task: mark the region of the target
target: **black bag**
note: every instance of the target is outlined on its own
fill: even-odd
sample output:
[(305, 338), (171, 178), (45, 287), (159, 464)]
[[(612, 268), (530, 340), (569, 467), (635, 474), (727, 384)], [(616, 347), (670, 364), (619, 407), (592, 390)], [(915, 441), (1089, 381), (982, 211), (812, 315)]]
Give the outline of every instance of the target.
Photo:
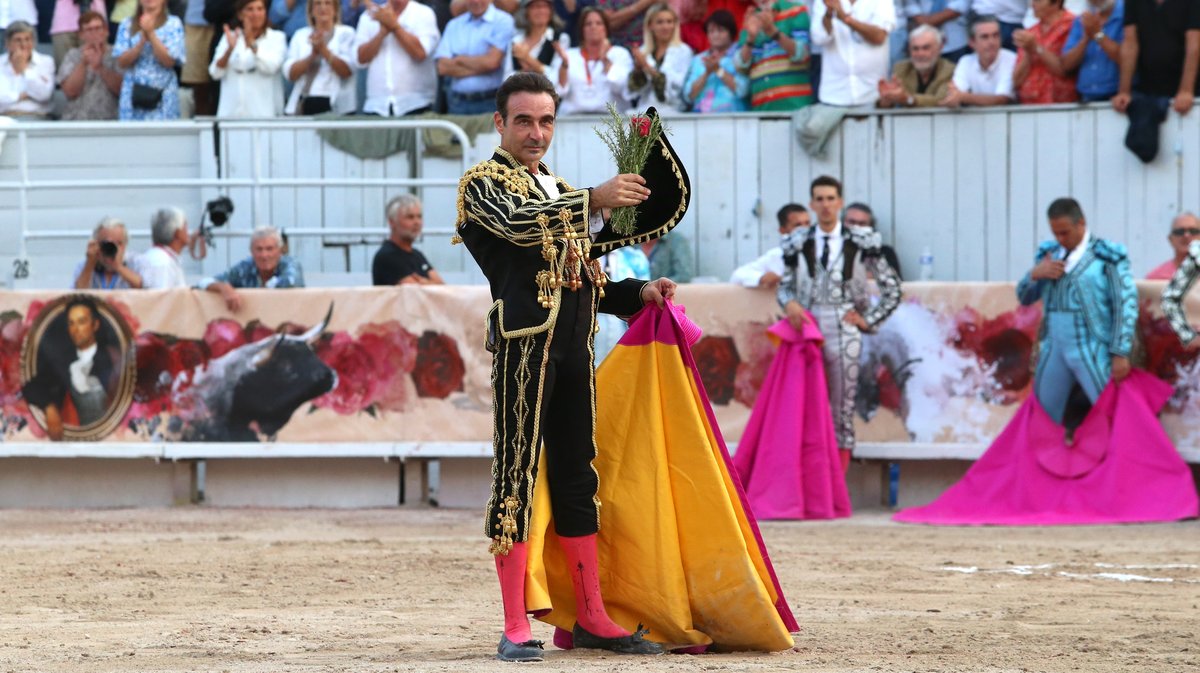
[(134, 108), (142, 110), (153, 110), (157, 108), (161, 101), (163, 93), (162, 89), (138, 83), (134, 83), (132, 90), (131, 101)]
[(299, 115), (313, 116), (330, 112), (332, 109), (331, 102), (331, 98), (327, 96), (303, 96), (300, 98)]

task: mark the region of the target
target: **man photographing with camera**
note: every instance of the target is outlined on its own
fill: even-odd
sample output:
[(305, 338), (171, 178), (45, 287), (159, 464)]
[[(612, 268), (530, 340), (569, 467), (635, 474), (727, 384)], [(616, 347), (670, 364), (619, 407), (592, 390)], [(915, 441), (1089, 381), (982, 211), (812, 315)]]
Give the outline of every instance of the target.
[(128, 234), (124, 223), (112, 217), (105, 217), (95, 227), (92, 239), (88, 243), (85, 260), (77, 265), (74, 275), (74, 289), (138, 289), (144, 286), (141, 275), (125, 263), (125, 256), (128, 240)]

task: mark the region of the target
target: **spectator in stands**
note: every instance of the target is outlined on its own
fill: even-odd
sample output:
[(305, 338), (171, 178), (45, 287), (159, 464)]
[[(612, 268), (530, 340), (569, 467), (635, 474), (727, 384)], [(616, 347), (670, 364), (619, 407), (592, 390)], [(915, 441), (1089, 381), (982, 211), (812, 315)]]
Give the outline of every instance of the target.
[(82, 45), (71, 49), (65, 56), (57, 76), (57, 80), (67, 100), (62, 116), (63, 120), (112, 120), (117, 118), (119, 97), (124, 75), (117, 69), (115, 59), (107, 42), (108, 32), (108, 21), (103, 15), (93, 11), (87, 11), (79, 18), (79, 33), (82, 37)]
[(1013, 82), (1019, 102), (1023, 104), (1043, 104), (1073, 102), (1079, 100), (1074, 76), (1067, 74), (1062, 63), (1061, 55), (1075, 17), (1063, 8), (1063, 0), (1032, 0), (1032, 8), (1038, 23), (1028, 30), (1017, 30), (1012, 37), (1019, 48), (1017, 63), (1013, 73)]
[(1001, 48), (1000, 23), (995, 17), (984, 16), (977, 19), (971, 24), (969, 43), (974, 53), (964, 56), (956, 65), (953, 81), (948, 85), (948, 94), (939, 104), (949, 107), (1005, 105), (1011, 103), (1015, 97), (1012, 76), (1017, 57), (1013, 51)]
[(816, 6), (811, 40), (822, 47), (822, 64), (820, 102), (830, 105), (843, 106), (874, 105), (879, 95), (878, 82), (888, 77), (889, 57), (888, 37), (897, 22), (893, 0), (856, 0), (844, 3), (840, 0), (825, 0)]
[(5, 32), (5, 43), (6, 53), (0, 57), (0, 115), (34, 118), (44, 117), (50, 112), (54, 86), (54, 63), (52, 58), (35, 51), (35, 28), (27, 22), (19, 20), (10, 23)]
[(286, 108), (287, 115), (313, 115), (333, 111), (339, 114), (352, 114), (357, 108), (353, 65), (356, 61), (355, 50), (355, 30), (340, 22), (341, 3), (337, 0), (307, 0), (308, 26), (300, 29), (292, 36), (283, 70), (286, 77), (294, 83)]
[(215, 35), (215, 26), (205, 18), (206, 0), (188, 0), (183, 18), (185, 42), (185, 63), (180, 74), (180, 83), (192, 91), (193, 116), (211, 116), (215, 114), (217, 87), (213, 83), (208, 71)]
[(906, 19), (910, 37), (909, 47), (911, 56), (911, 37), (912, 31), (922, 26), (927, 26), (940, 32), (941, 56), (954, 64), (963, 56), (970, 52), (968, 45), (967, 16), (971, 0), (898, 0), (897, 14), (902, 13)]
[[(608, 36), (614, 45), (626, 48), (631, 51), (642, 44), (644, 33), (645, 12), (660, 0), (595, 0), (594, 6), (601, 10), (606, 20), (606, 25), (608, 29)], [(583, 20), (582, 12), (579, 16), (579, 21)]]
[(186, 280), (180, 261), (180, 253), (188, 245), (189, 235), (186, 216), (179, 208), (163, 208), (155, 213), (151, 222), (152, 247), (138, 257), (137, 268), (141, 276), (143, 289), (167, 289), (187, 286)]
[(178, 81), (175, 68), (186, 63), (183, 25), (179, 18), (168, 14), (165, 0), (139, 0), (134, 15), (121, 22), (113, 49), (118, 65), (125, 72), (119, 102), (119, 119), (124, 120), (155, 120), (178, 119), (180, 115)]
[(581, 113), (605, 113), (610, 102), (620, 109), (628, 107), (623, 94), (633, 63), (632, 57), (626, 48), (612, 44), (608, 38), (608, 23), (603, 12), (589, 5), (579, 13), (579, 46), (566, 50), (556, 43), (556, 55), (550, 70), (558, 74), (552, 78), (562, 99), (559, 109), (559, 116)]
[[(756, 259), (735, 269), (730, 278), (730, 283), (738, 284), (747, 287), (774, 290), (778, 287), (785, 270), (781, 246), (775, 246)], [(811, 216), (804, 206), (794, 203), (790, 203), (783, 206), (777, 213), (779, 232), (782, 237), (797, 229), (811, 227)]]
[(512, 70), (533, 72), (544, 75), (555, 54), (554, 45), (563, 33), (563, 22), (554, 12), (551, 0), (521, 0), (520, 8), (514, 16), (515, 31), (512, 44)]
[(270, 0), (269, 15), (270, 24), (276, 27), (284, 33), (287, 41), (290, 41), (296, 32), (307, 25), (309, 12), (307, 5), (310, 0)]
[(1193, 0), (1126, 0), (1124, 8), (1124, 39), (1121, 52), (1119, 91), (1112, 99), (1113, 109), (1124, 114), (1136, 94), (1164, 104), (1169, 101), (1172, 108), (1180, 115), (1188, 114), (1193, 105), (1200, 70), (1200, 3)]
[[(691, 48), (694, 54), (699, 54), (709, 49), (710, 45), (707, 35), (707, 18), (721, 9), (716, 9), (710, 14), (707, 0), (692, 0), (680, 2), (680, 24), (681, 40)], [(738, 32), (735, 18), (735, 28), (732, 35), (736, 38)], [(732, 12), (724, 10), (732, 16)]]
[(879, 85), (879, 97), (877, 104), (881, 107), (926, 107), (937, 106), (946, 96), (955, 71), (955, 64), (940, 55), (944, 53), (942, 46), (942, 33), (931, 25), (923, 24), (913, 29), (909, 35), (908, 48), (910, 59), (895, 63), (891, 80), (880, 80)]
[(769, 4), (747, 10), (743, 20), (743, 28), (734, 57), (737, 68), (748, 75), (750, 86), (750, 108), (755, 111), (789, 111), (802, 108), (815, 102), (810, 77), (810, 15), (804, 2), (793, 0), (776, 0)]
[(688, 72), (693, 55), (692, 49), (680, 40), (679, 16), (669, 4), (659, 3), (652, 6), (645, 14), (644, 37), (642, 47), (632, 49), (634, 67), (629, 77), (626, 97), (633, 107), (640, 109), (653, 105), (661, 112), (680, 111), (682, 104), (681, 90)]
[(1088, 0), (1088, 11), (1081, 13), (1073, 23), (1061, 58), (1064, 72), (1077, 74), (1077, 88), (1081, 102), (1108, 101), (1118, 90), (1120, 80), (1119, 59), (1123, 34), (1124, 0)]
[[(449, 22), (455, 15), (452, 11), (450, 0), (416, 0), (420, 3), (433, 10), (436, 18), (439, 34), (444, 34), (446, 28)], [(516, 10), (516, 2), (512, 2), (513, 12), (506, 9), (506, 2), (498, 5), (503, 9), (511, 14)]]
[(448, 113), (453, 114), (480, 114), (494, 112), (496, 92), (503, 80), (515, 30), (512, 16), (493, 6), (491, 0), (468, 0), (468, 12), (456, 17), (450, 21), (434, 55), (438, 74), (450, 82), (446, 93)]
[[(55, 67), (60, 69), (64, 58), (71, 49), (79, 47), (81, 43), (79, 35), (81, 11), (89, 11), (97, 13), (103, 16), (106, 12), (105, 0), (72, 0), (56, 0), (53, 10), (50, 32), (53, 49)], [(105, 28), (107, 38), (107, 24)], [(85, 5), (86, 9), (81, 10)]]
[[(849, 227), (862, 227), (877, 231), (877, 221), (872, 210), (867, 204), (860, 202), (854, 202), (845, 207), (843, 215), (843, 223)], [(901, 267), (896, 253), (892, 246), (885, 244), (881, 244), (880, 249), (885, 260), (895, 273), (897, 279), (902, 280)]]
[(402, 194), (390, 200), (385, 211), (391, 235), (383, 243), (373, 259), (372, 269), (373, 285), (382, 286), (405, 284), (444, 284), (443, 280), (421, 252), (413, 247), (415, 242), (420, 236), (423, 227), (422, 206), (420, 200), (411, 194)]
[(750, 79), (735, 66), (735, 51), (732, 47), (737, 31), (736, 23), (732, 14), (722, 9), (714, 12), (705, 23), (707, 34), (708, 49), (694, 56), (683, 86), (682, 95), (686, 109), (702, 113), (747, 111)]
[(690, 241), (682, 234), (674, 231), (641, 244), (639, 248), (649, 261), (650, 269), (650, 278), (668, 277), (680, 283), (687, 283), (695, 276), (694, 253)]
[(300, 288), (305, 286), (301, 264), (284, 253), (283, 239), (279, 230), (270, 226), (260, 226), (253, 231), (250, 240), (250, 257), (240, 261), (227, 270), (214, 277), (202, 279), (198, 287), (221, 295), (230, 312), (239, 312), (244, 302), (235, 288)]
[(1173, 250), (1173, 258), (1164, 262), (1149, 272), (1146, 277), (1147, 280), (1170, 280), (1188, 255), (1190, 245), (1193, 241), (1200, 240), (1200, 218), (1189, 212), (1185, 212), (1174, 218), (1171, 225), (1168, 240)]
[(287, 42), (284, 33), (268, 27), (265, 0), (237, 0), (236, 11), (239, 28), (223, 25), (223, 34), (208, 70), (212, 78), (221, 82), (217, 116), (236, 118), (265, 118), (279, 116), (283, 110), (283, 88), (280, 73), (287, 51)]
[(970, 14), (978, 18), (988, 16), (992, 17), (996, 20), (999, 30), (1001, 47), (1014, 52), (1017, 48), (1012, 35), (1022, 28), (1031, 0), (971, 0)]
[(367, 10), (359, 20), (356, 33), (356, 55), (358, 67), (367, 69), (366, 97), (362, 110), (369, 114), (392, 117), (431, 111), (437, 95), (437, 77), (432, 56), (440, 36), (434, 11), (427, 6), (408, 0), (389, 0), (383, 5), (367, 4)]
[[(85, 259), (75, 266), (73, 287), (77, 289), (134, 289), (143, 287), (141, 275), (133, 268), (125, 263), (128, 240), (128, 234), (124, 223), (115, 218), (105, 217), (95, 227), (92, 238), (88, 243)], [(136, 260), (132, 260), (132, 266), (136, 266)]]

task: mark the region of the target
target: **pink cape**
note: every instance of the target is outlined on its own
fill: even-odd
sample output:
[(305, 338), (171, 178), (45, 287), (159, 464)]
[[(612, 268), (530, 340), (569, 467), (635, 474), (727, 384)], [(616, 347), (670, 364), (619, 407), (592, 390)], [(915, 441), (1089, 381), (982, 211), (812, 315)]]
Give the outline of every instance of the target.
[(1065, 446), (1062, 428), (1054, 423), (1031, 394), (998, 438), (960, 480), (931, 504), (898, 512), (893, 519), (903, 522), (950, 525), (1057, 525), (1168, 521), (1196, 517), (1200, 508), (1193, 476), (1157, 420), (1157, 413), (1173, 393), (1170, 385), (1142, 370), (1134, 370), (1121, 384), (1109, 383), (1076, 433), (1075, 447)]
[(798, 332), (785, 318), (767, 330), (779, 348), (772, 362), (733, 460), (752, 510), (760, 519), (831, 519), (851, 516), (851, 506), (838, 451), (823, 366), (821, 333), (811, 319), (805, 325), (803, 333)]

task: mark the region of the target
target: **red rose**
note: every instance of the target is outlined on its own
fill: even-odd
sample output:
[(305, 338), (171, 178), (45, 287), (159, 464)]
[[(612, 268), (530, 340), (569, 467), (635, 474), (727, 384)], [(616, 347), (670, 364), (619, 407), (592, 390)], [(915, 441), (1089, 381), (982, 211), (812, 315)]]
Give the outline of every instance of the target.
[(211, 358), (216, 359), (247, 343), (246, 336), (242, 326), (232, 319), (218, 319), (210, 322), (205, 329), (203, 340), (207, 346)]
[(1186, 350), (1181, 343), (1165, 317), (1153, 318), (1149, 310), (1149, 302), (1142, 302), (1137, 320), (1137, 333), (1146, 353), (1145, 369), (1167, 382), (1174, 384), (1178, 382), (1181, 369), (1195, 361), (1200, 352)]
[(425, 331), (417, 341), (416, 365), (412, 375), (418, 396), (445, 399), (450, 393), (463, 390), (465, 367), (456, 343), (451, 337), (431, 331)]
[(642, 137), (646, 137), (650, 134), (651, 124), (650, 118), (645, 116), (636, 116), (631, 119), (632, 128)]
[(16, 400), (22, 384), (20, 372), (21, 354), (24, 338), (28, 330), (19, 313), (11, 312), (0, 316), (0, 407), (5, 407)]
[(705, 336), (691, 348), (703, 384), (712, 404), (727, 405), (734, 397), (736, 374), (738, 366), (741, 361), (732, 338), (727, 336)]
[(416, 337), (394, 321), (380, 324), (368, 324), (361, 328), (359, 339), (354, 339), (344, 332), (339, 332), (320, 341), (315, 349), (318, 357), (338, 373), (338, 383), (334, 390), (314, 401), (315, 406), (330, 408), (341, 414), (350, 414), (376, 407), (387, 410), (403, 410), (411, 393), (406, 388), (404, 380), (414, 367), (416, 358)]
[(957, 332), (952, 344), (960, 350), (972, 353), (983, 363), (994, 367), (993, 379), (999, 391), (999, 402), (1005, 404), (1023, 399), (1027, 394), (1033, 373), (1031, 365), (1033, 346), (1036, 340), (1041, 313), (1038, 307), (1021, 307), (985, 320), (974, 308), (963, 308), (956, 316)]
[(151, 403), (167, 398), (171, 389), (172, 380), (171, 369), (171, 355), (169, 346), (158, 334), (148, 332), (138, 335), (136, 342), (137, 371), (134, 394), (134, 402)]

